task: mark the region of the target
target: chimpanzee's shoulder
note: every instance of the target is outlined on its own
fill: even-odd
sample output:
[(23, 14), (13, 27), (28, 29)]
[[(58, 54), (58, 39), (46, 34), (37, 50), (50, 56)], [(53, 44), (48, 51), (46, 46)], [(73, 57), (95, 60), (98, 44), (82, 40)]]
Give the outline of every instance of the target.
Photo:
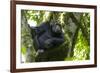
[(42, 22), (42, 24), (50, 24), (50, 21), (44, 21), (46, 22)]
[(42, 22), (40, 26), (42, 28), (49, 29), (50, 27), (49, 22), (47, 20), (46, 22)]

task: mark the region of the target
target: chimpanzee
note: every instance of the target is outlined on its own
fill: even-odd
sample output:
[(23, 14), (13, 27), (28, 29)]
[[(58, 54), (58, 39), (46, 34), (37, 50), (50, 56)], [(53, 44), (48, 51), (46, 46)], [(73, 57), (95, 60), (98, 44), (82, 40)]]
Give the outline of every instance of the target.
[(34, 40), (34, 42), (37, 48), (38, 52), (44, 52), (46, 50), (51, 48), (51, 49), (57, 46), (58, 46), (64, 42), (64, 35), (62, 31), (61, 25), (57, 23), (51, 22), (51, 23), (47, 21), (47, 22), (42, 23), (40, 26), (36, 27), (31, 27), (31, 31), (32, 37)]

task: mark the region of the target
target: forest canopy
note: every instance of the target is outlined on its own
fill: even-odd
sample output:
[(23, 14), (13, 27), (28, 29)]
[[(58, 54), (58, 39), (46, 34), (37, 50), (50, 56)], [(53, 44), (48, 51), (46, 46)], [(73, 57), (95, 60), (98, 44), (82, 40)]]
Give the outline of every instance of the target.
[[(50, 61), (71, 61), (78, 60), (76, 61), (81, 60), (89, 60), (90, 58), (90, 14), (85, 12), (65, 12), (51, 11), (35, 10), (21, 10), (21, 54), (22, 58), (21, 62), (23, 63), (30, 62), (37, 62), (37, 59), (39, 62), (43, 61), (41, 62), (47, 61), (45, 62)], [(34, 26), (34, 27), (42, 25), (40, 24), (47, 21), (51, 21), (52, 20), (60, 24), (62, 28), (62, 30), (64, 34), (64, 41), (65, 39), (64, 43), (55, 48), (51, 49), (50, 49), (42, 54), (41, 55), (37, 55), (37, 51), (35, 50), (34, 43), (35, 43), (32, 38), (31, 30), (30, 30), (29, 26)]]

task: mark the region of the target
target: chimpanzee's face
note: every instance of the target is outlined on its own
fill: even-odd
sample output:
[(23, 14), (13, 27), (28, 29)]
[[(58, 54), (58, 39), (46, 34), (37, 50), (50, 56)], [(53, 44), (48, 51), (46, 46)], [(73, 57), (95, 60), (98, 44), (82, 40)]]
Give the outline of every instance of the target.
[(56, 24), (52, 25), (52, 30), (54, 33), (59, 34), (62, 32), (60, 25)]

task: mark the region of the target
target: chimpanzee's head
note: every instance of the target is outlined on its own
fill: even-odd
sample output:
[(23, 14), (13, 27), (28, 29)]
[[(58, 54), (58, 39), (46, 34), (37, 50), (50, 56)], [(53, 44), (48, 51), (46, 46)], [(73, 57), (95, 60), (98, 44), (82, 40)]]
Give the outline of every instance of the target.
[(51, 28), (51, 31), (56, 34), (61, 34), (62, 32), (61, 25), (58, 23), (52, 23), (50, 24)]

